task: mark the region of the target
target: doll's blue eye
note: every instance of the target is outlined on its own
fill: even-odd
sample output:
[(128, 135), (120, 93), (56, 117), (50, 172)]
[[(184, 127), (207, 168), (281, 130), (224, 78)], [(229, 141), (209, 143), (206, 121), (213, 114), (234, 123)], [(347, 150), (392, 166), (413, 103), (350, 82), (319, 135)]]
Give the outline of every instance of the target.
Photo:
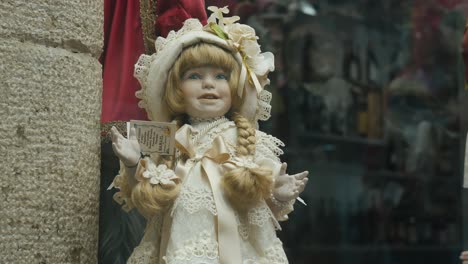
[(227, 80), (228, 80), (228, 76), (225, 74), (217, 74), (216, 77), (216, 79)]
[(188, 78), (189, 79), (195, 80), (197, 79), (201, 79), (201, 75), (197, 73), (193, 73), (189, 75)]

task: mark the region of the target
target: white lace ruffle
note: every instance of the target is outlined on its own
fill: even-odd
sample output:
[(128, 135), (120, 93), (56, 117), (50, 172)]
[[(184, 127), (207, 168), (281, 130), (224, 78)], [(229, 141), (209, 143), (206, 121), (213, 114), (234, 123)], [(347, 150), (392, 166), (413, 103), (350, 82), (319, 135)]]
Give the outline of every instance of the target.
[(284, 154), (283, 150), (280, 148), (285, 146), (285, 145), (282, 141), (275, 137), (267, 134), (261, 131), (257, 130), (256, 137), (257, 137), (256, 154), (256, 160), (257, 160), (264, 157), (265, 158), (269, 158), (275, 161), (280, 161), (279, 156), (283, 154)]
[(273, 223), (275, 229), (280, 230), (281, 228), (279, 224), (274, 215), (268, 206), (265, 203), (264, 205), (250, 209), (248, 212), (247, 217), (243, 217), (236, 213), (236, 218), (238, 226), (238, 232), (242, 239), (247, 240), (249, 237), (250, 230), (250, 226), (253, 225), (257, 226), (261, 228), (268, 223)]
[(174, 206), (174, 210), (180, 206), (184, 209), (191, 214), (193, 214), (203, 209), (205, 209), (212, 213), (213, 215), (217, 215), (216, 205), (211, 190), (204, 188), (197, 188), (185, 185), (180, 193), (178, 198), (177, 198)]
[(276, 208), (277, 212), (277, 219), (280, 221), (284, 221), (288, 219), (288, 214), (292, 212), (294, 210), (294, 206), (296, 199), (293, 199), (289, 201), (284, 205)]
[(127, 264), (144, 264), (153, 263), (157, 264), (158, 262), (158, 252), (155, 248), (155, 247), (154, 243), (150, 242), (142, 242), (141, 244), (136, 247), (127, 262)]
[(215, 238), (211, 235), (209, 231), (201, 231), (198, 236), (192, 239), (186, 240), (182, 246), (164, 258), (167, 264), (185, 264), (190, 263), (211, 264), (215, 264), (219, 263), (218, 248), (218, 244)]
[[(202, 231), (196, 238), (187, 240), (185, 241), (184, 245), (171, 254), (163, 258), (167, 264), (185, 264), (189, 263), (194, 264), (219, 264), (218, 244), (213, 236), (212, 237), (208, 231)], [(277, 238), (270, 247), (264, 252), (264, 256), (254, 259), (245, 259), (242, 264), (287, 264), (288, 261), (281, 243)]]
[(256, 120), (266, 121), (267, 120), (271, 117), (271, 107), (270, 103), (272, 98), (272, 94), (268, 91), (264, 89), (260, 92), (259, 97), (259, 99), (257, 105)]
[(254, 225), (261, 227), (262, 227), (266, 224), (272, 221), (276, 228), (277, 230), (280, 227), (278, 222), (276, 221), (274, 216), (272, 212), (269, 207), (265, 205), (260, 207), (252, 208), (248, 213), (248, 218), (249, 224)]
[(169, 32), (166, 38), (160, 37), (157, 38), (155, 44), (156, 49), (156, 53), (160, 52), (162, 50), (167, 46), (172, 47), (171, 42), (176, 41), (178, 41), (178, 38), (185, 35), (189, 32), (194, 31), (201, 31), (203, 30), (203, 26), (198, 19), (187, 19), (184, 23), (183, 27), (176, 32), (172, 30)]
[(158, 264), (159, 258), (159, 239), (161, 231), (162, 215), (156, 215), (148, 221), (144, 236), (141, 241), (139, 245), (136, 247), (127, 261), (127, 264), (147, 264), (151, 263), (154, 264)]
[[(142, 54), (135, 65), (134, 70), (134, 77), (141, 83), (146, 83), (148, 78), (149, 70), (151, 62), (155, 59), (156, 55), (156, 54), (150, 55), (152, 56), (148, 55)], [(146, 98), (144, 91), (145, 90), (140, 90), (136, 92), (136, 96), (141, 99)], [(137, 105), (141, 108), (146, 108), (147, 106), (147, 100), (140, 100)]]
[(238, 227), (238, 231), (240, 236), (243, 240), (247, 240), (249, 237), (249, 226), (245, 218), (241, 217), (236, 211), (235, 213), (236, 220)]
[(243, 264), (286, 264), (289, 262), (288, 261), (281, 243), (278, 238), (276, 239), (272, 246), (267, 249), (265, 253), (265, 256), (257, 259), (247, 259), (243, 261)]

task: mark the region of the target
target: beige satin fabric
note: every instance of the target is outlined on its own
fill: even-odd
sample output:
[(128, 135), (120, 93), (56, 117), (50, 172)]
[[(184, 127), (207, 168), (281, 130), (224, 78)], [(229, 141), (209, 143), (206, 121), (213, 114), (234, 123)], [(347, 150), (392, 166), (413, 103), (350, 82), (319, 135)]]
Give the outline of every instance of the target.
[(230, 156), (226, 145), (221, 136), (216, 137), (213, 141), (210, 149), (200, 156), (197, 155), (193, 142), (190, 141), (190, 127), (185, 125), (176, 132), (176, 144), (180, 151), (188, 155), (189, 159), (185, 162), (181, 161), (177, 164), (175, 171), (177, 175), (183, 178), (194, 170), (202, 170), (198, 173), (206, 175), (212, 190), (217, 212), (217, 226), (218, 246), (220, 263), (227, 264), (238, 264), (242, 262), (240, 245), (240, 241), (236, 219), (233, 210), (221, 191), (222, 165), (229, 162)]
[(170, 235), (170, 228), (172, 224), (172, 220), (171, 215), (168, 211), (162, 219), (163, 223), (162, 221), (161, 239), (159, 253), (159, 263), (166, 263), (165, 259), (164, 261), (164, 256), (166, 255), (167, 247)]

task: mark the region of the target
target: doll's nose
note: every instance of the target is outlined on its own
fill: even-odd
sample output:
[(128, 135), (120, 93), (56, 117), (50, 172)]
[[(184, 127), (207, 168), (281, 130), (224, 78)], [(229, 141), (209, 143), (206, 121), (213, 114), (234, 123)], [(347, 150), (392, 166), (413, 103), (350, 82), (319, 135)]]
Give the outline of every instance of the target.
[(203, 79), (203, 88), (206, 89), (210, 89), (214, 88), (214, 82), (213, 78), (207, 77)]

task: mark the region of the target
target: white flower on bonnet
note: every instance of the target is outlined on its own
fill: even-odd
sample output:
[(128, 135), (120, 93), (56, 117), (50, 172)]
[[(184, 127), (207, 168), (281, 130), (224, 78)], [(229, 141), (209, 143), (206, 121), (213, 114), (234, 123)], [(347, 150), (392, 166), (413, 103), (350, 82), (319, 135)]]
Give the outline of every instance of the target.
[(260, 45), (257, 43), (258, 38), (253, 28), (245, 24), (233, 23), (241, 19), (237, 16), (224, 18), (223, 14), (229, 13), (228, 7), (219, 8), (212, 6), (207, 9), (213, 12), (208, 19), (208, 22), (204, 29), (218, 35), (220, 38), (224, 39), (231, 45), (237, 49), (242, 58), (242, 65), (240, 82), (237, 93), (242, 99), (245, 84), (246, 74), (249, 78), (249, 81), (253, 84), (257, 91), (257, 94), (260, 94), (266, 84), (268, 84), (268, 80), (266, 76), (269, 72), (274, 71), (274, 55), (270, 52), (261, 53)]

